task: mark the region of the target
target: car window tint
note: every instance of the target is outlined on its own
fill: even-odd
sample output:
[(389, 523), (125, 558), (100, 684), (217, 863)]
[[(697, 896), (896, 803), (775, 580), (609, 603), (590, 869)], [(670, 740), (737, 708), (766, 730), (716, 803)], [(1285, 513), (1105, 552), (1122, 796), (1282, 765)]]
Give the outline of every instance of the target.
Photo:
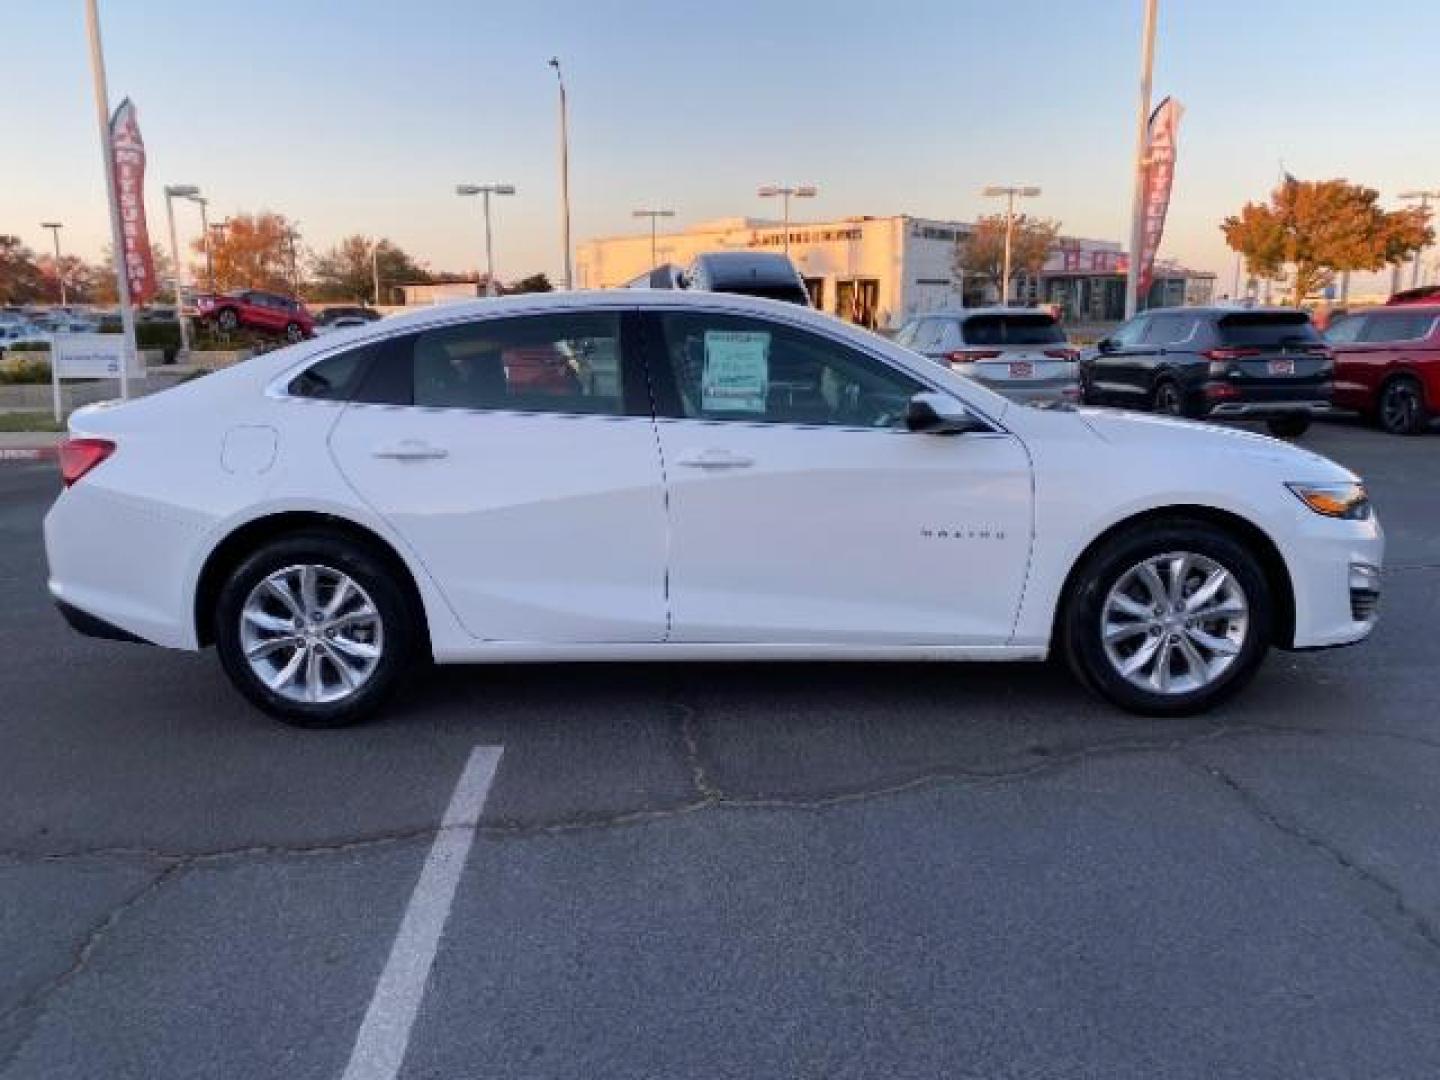
[(1150, 317), (1148, 325), (1140, 339), (1140, 343), (1146, 344), (1163, 345), (1169, 342), (1172, 338), (1178, 321), (1176, 316), (1168, 315), (1155, 315)]
[(983, 346), (1064, 344), (1065, 335), (1051, 315), (1038, 312), (1015, 312), (990, 314), (973, 316), (965, 321), (963, 333), (965, 344)]
[(477, 321), (433, 329), (414, 335), (411, 354), (412, 400), (415, 406), (538, 412), (624, 414), (620, 367), (620, 338), (618, 313), (562, 314)]
[(1324, 337), (1333, 344), (1346, 344), (1358, 341), (1366, 323), (1366, 316), (1358, 315), (1347, 315), (1339, 317), (1331, 323), (1324, 333)]
[(1372, 312), (1358, 340), (1364, 342), (1396, 342), (1418, 340), (1428, 336), (1436, 317), (1433, 313), (1423, 312)]
[(912, 320), (905, 323), (895, 336), (895, 342), (903, 347), (909, 348), (913, 347), (913, 340), (915, 337), (918, 325), (916, 321)]
[(1303, 312), (1242, 312), (1225, 315), (1218, 320), (1219, 338), (1225, 345), (1248, 347), (1276, 347), (1291, 344), (1321, 343), (1321, 338), (1307, 314)]
[(373, 343), (324, 358), (311, 366), (291, 381), (288, 390), (292, 396), (326, 400), (347, 401), (351, 399), (379, 348), (378, 344)]
[(669, 313), (660, 317), (666, 356), (673, 374), (683, 416), (695, 419), (880, 428), (902, 427), (908, 399), (925, 388), (921, 383), (875, 358), (819, 335), (779, 324), (741, 316), (697, 313)]
[(1109, 339), (1116, 347), (1129, 347), (1137, 345), (1146, 331), (1150, 320), (1149, 317), (1141, 317), (1124, 324), (1111, 334)]

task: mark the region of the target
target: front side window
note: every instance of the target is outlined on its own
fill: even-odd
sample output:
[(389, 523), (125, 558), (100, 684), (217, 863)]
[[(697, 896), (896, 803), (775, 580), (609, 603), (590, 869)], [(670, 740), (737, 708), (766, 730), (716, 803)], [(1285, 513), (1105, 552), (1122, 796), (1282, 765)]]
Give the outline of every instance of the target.
[(1325, 338), (1332, 344), (1350, 344), (1358, 341), (1366, 322), (1366, 317), (1362, 315), (1349, 315), (1339, 317), (1329, 325), (1324, 334)]
[(1150, 317), (1145, 316), (1134, 319), (1118, 328), (1110, 337), (1109, 341), (1116, 347), (1132, 347), (1139, 344), (1150, 322)]
[(910, 397), (926, 388), (920, 382), (873, 357), (822, 336), (772, 322), (736, 315), (676, 312), (659, 316), (667, 373), (673, 378), (677, 414), (691, 419), (876, 428), (901, 428)]
[(437, 328), (414, 335), (411, 356), (412, 402), (415, 406), (535, 412), (623, 414), (618, 313), (545, 315), (478, 321)]

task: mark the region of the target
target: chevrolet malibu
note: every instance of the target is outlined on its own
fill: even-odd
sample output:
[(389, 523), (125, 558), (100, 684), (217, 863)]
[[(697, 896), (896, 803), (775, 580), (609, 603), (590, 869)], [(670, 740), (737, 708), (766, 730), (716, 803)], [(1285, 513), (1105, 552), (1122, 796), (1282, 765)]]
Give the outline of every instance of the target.
[(1320, 456), (1260, 435), (1123, 412), (1027, 409), (881, 338), (800, 306), (725, 294), (623, 290), (519, 297), (432, 309), (289, 347), (149, 398), (76, 412), (60, 458), (65, 487), (44, 523), (52, 595), (71, 624), (85, 633), (188, 650), (214, 646), (228, 678), (255, 704), (288, 723), (323, 727), (359, 721), (392, 695), (419, 662), (794, 660), (1040, 661), (1058, 654), (1090, 690), (1134, 712), (1164, 716), (1204, 710), (1243, 686), (1270, 648), (1313, 649), (1359, 642), (1375, 625), (1384, 539), (1363, 487), (1355, 475)]

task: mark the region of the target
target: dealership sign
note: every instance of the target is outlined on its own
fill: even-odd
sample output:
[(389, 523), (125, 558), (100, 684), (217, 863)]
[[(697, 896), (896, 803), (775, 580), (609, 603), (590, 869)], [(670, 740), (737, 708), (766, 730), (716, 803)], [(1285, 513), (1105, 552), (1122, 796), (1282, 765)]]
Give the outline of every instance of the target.
[(1140, 256), (1139, 295), (1142, 299), (1147, 296), (1153, 280), (1154, 263), (1163, 234), (1173, 182), (1178, 126), (1184, 108), (1172, 98), (1166, 97), (1151, 115), (1148, 126), (1143, 189), (1143, 230)]
[(125, 336), (121, 334), (81, 333), (55, 334), (52, 340), (52, 365), (57, 379), (102, 378), (120, 378), (122, 364), (129, 355), (128, 375), (133, 378), (144, 378), (145, 369), (137, 354), (127, 349)]
[(158, 289), (146, 221), (143, 189), (146, 160), (145, 149), (138, 125), (138, 115), (133, 103), (127, 98), (116, 109), (109, 124), (114, 164), (115, 184), (121, 221), (122, 250), (120, 257), (126, 275), (132, 304), (144, 304), (154, 297)]

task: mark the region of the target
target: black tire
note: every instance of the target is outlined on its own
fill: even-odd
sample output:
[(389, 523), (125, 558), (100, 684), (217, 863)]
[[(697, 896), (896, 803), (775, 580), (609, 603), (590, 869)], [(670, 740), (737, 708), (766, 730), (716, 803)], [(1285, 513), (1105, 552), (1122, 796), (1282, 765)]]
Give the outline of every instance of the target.
[(1153, 412), (1179, 417), (1186, 417), (1190, 414), (1185, 407), (1183, 395), (1178, 384), (1172, 379), (1166, 378), (1157, 382), (1152, 392), (1150, 406)]
[(287, 341), (292, 344), (303, 340), (304, 336), (302, 329), (297, 323), (292, 322), (287, 324), (284, 331), (284, 335)]
[(238, 329), (239, 325), (238, 313), (233, 308), (224, 308), (216, 315), (215, 320), (218, 330), (227, 333), (232, 333)]
[(1312, 419), (1309, 415), (1299, 415), (1275, 417), (1266, 421), (1269, 431), (1276, 437), (1289, 439), (1301, 436), (1311, 427)]
[(1377, 400), (1377, 419), (1382, 429), (1391, 434), (1402, 435), (1422, 435), (1429, 427), (1430, 415), (1425, 405), (1423, 389), (1416, 379), (1407, 374), (1390, 378), (1382, 385)]
[[(1107, 539), (1085, 559), (1073, 575), (1057, 623), (1058, 646), (1071, 671), (1086, 688), (1127, 711), (1146, 716), (1184, 716), (1206, 711), (1236, 693), (1253, 677), (1267, 653), (1272, 636), (1274, 603), (1267, 578), (1257, 556), (1238, 537), (1211, 523), (1184, 517), (1146, 521)], [(1148, 558), (1179, 551), (1201, 556), (1228, 570), (1243, 591), (1249, 608), (1248, 623), (1234, 660), (1209, 683), (1192, 690), (1165, 694), (1140, 688), (1123, 676), (1108, 656), (1103, 638), (1106, 598), (1125, 574)]]
[[(222, 666), (235, 687), (260, 709), (289, 725), (310, 728), (346, 727), (367, 719), (388, 699), (413, 666), (424, 637), (419, 613), (387, 560), (366, 545), (332, 532), (315, 531), (292, 534), (267, 542), (239, 562), (222, 584), (214, 614), (213, 634)], [(274, 690), (261, 679), (245, 656), (241, 634), (242, 611), (253, 590), (270, 575), (284, 568), (308, 563), (345, 574), (365, 592), (378, 612), (383, 633), (379, 659), (370, 675), (351, 693), (337, 701), (297, 701)]]

